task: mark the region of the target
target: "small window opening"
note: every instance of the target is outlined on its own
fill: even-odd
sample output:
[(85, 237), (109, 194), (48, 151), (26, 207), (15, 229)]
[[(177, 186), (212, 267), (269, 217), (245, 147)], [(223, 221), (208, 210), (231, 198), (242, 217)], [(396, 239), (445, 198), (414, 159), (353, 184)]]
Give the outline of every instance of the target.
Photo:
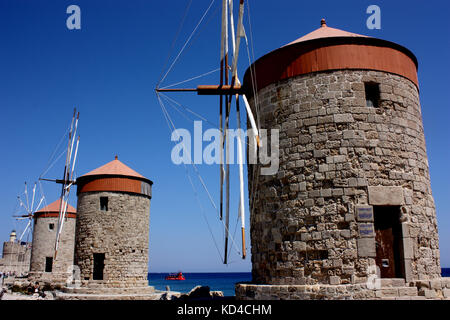
[(52, 259), (52, 257), (46, 257), (45, 272), (52, 272), (53, 257)]
[(379, 107), (380, 97), (380, 93), (379, 84), (377, 83), (370, 82), (363, 84), (365, 85), (365, 89), (366, 103), (367, 107), (373, 107), (377, 108)]
[(49, 230), (54, 230), (54, 223), (50, 223), (49, 226)]
[(100, 197), (100, 210), (103, 211), (108, 211), (108, 197)]

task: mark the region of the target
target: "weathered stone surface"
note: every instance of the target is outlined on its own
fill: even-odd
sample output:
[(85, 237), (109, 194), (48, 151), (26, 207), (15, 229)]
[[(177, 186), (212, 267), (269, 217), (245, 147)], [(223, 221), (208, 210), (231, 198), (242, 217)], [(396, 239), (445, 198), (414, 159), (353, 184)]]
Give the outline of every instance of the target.
[(340, 277), (336, 276), (331, 276), (329, 282), (330, 280), (330, 284), (333, 285), (337, 285), (341, 283), (341, 281)]
[(404, 205), (403, 187), (383, 186), (369, 186), (368, 188), (369, 204), (374, 205), (380, 205), (384, 206), (391, 205)]
[(438, 299), (448, 299), (450, 292), (446, 291), (440, 296), (433, 290), (429, 290), (426, 294), (423, 291), (419, 293), (417, 287), (407, 287), (403, 286), (399, 287), (393, 286), (383, 287), (376, 289), (367, 287), (367, 283), (359, 284), (327, 284), (305, 285), (266, 285), (244, 284), (236, 284), (236, 298), (239, 300), (277, 300), (281, 299), (300, 300), (310, 300), (314, 299), (323, 300), (364, 300), (368, 299), (373, 300), (415, 300)]
[[(81, 280), (87, 282), (82, 285), (92, 287), (96, 285), (107, 287), (138, 287), (147, 286), (148, 264), (149, 223), (150, 213), (150, 199), (142, 195), (117, 192), (90, 192), (78, 194), (75, 254), (75, 264), (79, 266), (81, 274)], [(93, 280), (93, 257), (94, 253), (105, 253), (103, 280)], [(100, 197), (108, 197), (108, 211), (100, 210)]]
[(435, 290), (425, 289), (424, 291), (424, 295), (427, 299), (431, 299), (436, 298), (437, 294), (436, 296), (436, 292)]
[(443, 291), (443, 296), (446, 298), (450, 298), (450, 289), (445, 289), (441, 290)]
[(404, 258), (407, 259), (413, 259), (414, 257), (414, 247), (412, 238), (403, 238), (403, 248)]
[[(252, 274), (254, 283), (277, 285), (312, 285), (329, 284), (331, 277), (339, 277), (342, 285), (365, 282), (370, 273), (369, 267), (374, 265), (376, 255), (374, 233), (361, 237), (359, 223), (375, 223), (358, 219), (356, 206), (389, 205), (401, 206), (401, 222), (408, 224), (402, 230), (402, 237), (414, 243), (404, 254), (406, 280), (440, 278), (438, 237), (434, 203), (432, 198), (419, 98), (417, 87), (410, 81), (397, 75), (377, 71), (341, 70), (299, 76), (271, 84), (258, 90), (261, 128), (279, 128), (280, 147), (279, 170), (283, 175), (263, 176), (256, 166), (249, 165), (248, 172), (249, 192), (255, 198), (251, 203)], [(365, 81), (376, 81), (383, 88), (379, 108), (365, 107), (363, 86)], [(293, 136), (289, 130), (294, 120), (297, 136)], [(287, 91), (291, 93), (281, 100), (279, 93)], [(250, 97), (249, 101), (256, 114), (254, 99)], [(305, 251), (299, 250), (299, 241), (306, 247)], [(302, 297), (302, 293), (297, 292), (295, 297)]]
[(375, 242), (374, 238), (362, 238), (357, 240), (358, 254), (359, 257), (376, 257), (376, 249)]
[[(36, 218), (33, 230), (33, 240), (29, 278), (30, 280), (35, 281), (51, 283), (59, 283), (64, 284), (68, 278), (72, 273), (71, 269), (73, 265), (75, 234), (75, 230), (76, 218), (67, 218), (64, 223), (62, 232), (60, 236), (60, 241), (56, 258), (53, 262), (52, 267), (52, 272), (45, 272), (46, 262), (46, 257), (54, 258), (56, 237), (56, 231), (58, 224), (58, 217), (46, 217), (45, 215)], [(53, 228), (49, 227), (53, 224)]]
[(31, 255), (31, 243), (22, 244), (16, 241), (14, 236), (13, 241), (4, 242), (3, 245), (2, 257), (0, 260), (0, 273), (6, 273), (10, 272), (20, 276), (28, 274), (30, 269)]

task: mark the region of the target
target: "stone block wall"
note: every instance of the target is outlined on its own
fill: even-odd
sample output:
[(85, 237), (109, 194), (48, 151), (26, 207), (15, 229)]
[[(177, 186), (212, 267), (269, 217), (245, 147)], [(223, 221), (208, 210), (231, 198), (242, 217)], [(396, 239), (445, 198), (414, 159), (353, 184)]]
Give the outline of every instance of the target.
[[(345, 70), (309, 74), (281, 81), (258, 91), (258, 103), (261, 129), (280, 129), (280, 169), (274, 176), (260, 176), (257, 165), (249, 165), (249, 187), (251, 214), (252, 272), (254, 283), (281, 285), (352, 284), (365, 283), (375, 263), (375, 241), (373, 233), (373, 220), (364, 221), (356, 216), (357, 208), (375, 205), (400, 205), (401, 214), (404, 267), (407, 280), (439, 278), (440, 274), (438, 236), (434, 202), (432, 196), (418, 90), (412, 82), (400, 76), (383, 72), (358, 70)], [(366, 106), (365, 82), (378, 82), (380, 91), (380, 104), (378, 108)], [(255, 98), (250, 98), (250, 103), (255, 113)]]
[(0, 259), (0, 272), (5, 273), (12, 272), (18, 275), (27, 275), (30, 269), (31, 249), (31, 243), (22, 244), (18, 242), (4, 242), (3, 247), (2, 259)]
[[(147, 196), (117, 192), (88, 192), (78, 194), (75, 256), (75, 263), (80, 269), (83, 286), (125, 287), (134, 286), (147, 286), (149, 237), (150, 200)], [(105, 253), (103, 280), (93, 280), (93, 253)], [(102, 211), (100, 207), (100, 197), (108, 197), (108, 211)]]
[[(56, 233), (58, 226), (58, 217), (37, 217), (34, 221), (30, 271), (29, 278), (33, 281), (40, 281), (56, 283), (57, 282), (64, 283), (71, 274), (71, 268), (73, 265), (75, 233), (75, 218), (66, 218), (60, 238), (57, 256), (53, 261), (51, 273), (45, 272), (46, 258), (50, 257), (54, 258), (55, 251)], [(53, 228), (49, 227), (53, 224)]]
[(236, 298), (239, 300), (450, 300), (450, 278), (438, 278), (440, 279), (415, 281), (407, 283), (402, 279), (381, 279), (378, 288), (369, 287), (365, 284), (356, 284), (334, 285), (325, 284), (307, 285), (266, 285), (244, 284), (236, 284)]

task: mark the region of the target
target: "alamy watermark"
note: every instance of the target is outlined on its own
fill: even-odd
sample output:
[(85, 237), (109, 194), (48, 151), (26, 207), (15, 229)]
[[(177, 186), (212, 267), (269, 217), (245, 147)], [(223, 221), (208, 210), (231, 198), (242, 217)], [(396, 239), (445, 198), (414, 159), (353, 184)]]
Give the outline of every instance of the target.
[(71, 5), (67, 7), (66, 12), (66, 13), (71, 15), (67, 17), (66, 21), (66, 25), (69, 30), (80, 30), (81, 28), (81, 10), (79, 6), (75, 5)]
[[(181, 164), (234, 164), (238, 163), (238, 153), (235, 151), (238, 146), (238, 140), (240, 137), (241, 146), (247, 146), (247, 157), (242, 156), (242, 162), (252, 164), (261, 164), (261, 175), (272, 175), (277, 173), (279, 168), (279, 129), (271, 129), (269, 137), (267, 129), (259, 129), (259, 136), (261, 147), (257, 148), (257, 139), (255, 133), (252, 129), (247, 130), (239, 129), (229, 129), (223, 134), (220, 129), (210, 128), (203, 132), (202, 121), (194, 121), (194, 132), (193, 139), (190, 130), (182, 128), (177, 129), (172, 132), (171, 140), (177, 142), (171, 152), (171, 158), (173, 163), (178, 165)], [(230, 151), (224, 156), (221, 150), (223, 148)], [(224, 137), (226, 137), (226, 143), (222, 145)]]
[(69, 287), (77, 288), (81, 287), (81, 273), (80, 269), (78, 265), (69, 265), (67, 269), (67, 272), (68, 276), (66, 279), (66, 286)]
[(378, 266), (376, 265), (370, 265), (368, 268), (368, 278), (366, 284), (368, 289), (372, 290), (381, 289), (381, 280), (379, 276), (380, 272), (380, 270)]
[(367, 8), (366, 12), (367, 14), (371, 14), (368, 18), (366, 22), (366, 24), (367, 28), (371, 30), (376, 29), (381, 29), (381, 10), (379, 6), (375, 5), (371, 5)]

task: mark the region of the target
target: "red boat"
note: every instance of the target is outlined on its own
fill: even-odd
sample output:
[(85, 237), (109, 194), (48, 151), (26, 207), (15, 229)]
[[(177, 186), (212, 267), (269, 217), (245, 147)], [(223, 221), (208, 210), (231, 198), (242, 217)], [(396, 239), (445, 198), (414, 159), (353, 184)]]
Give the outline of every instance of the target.
[(185, 278), (183, 274), (181, 273), (183, 272), (180, 272), (176, 273), (170, 274), (164, 278), (166, 279), (164, 280), (185, 280)]

